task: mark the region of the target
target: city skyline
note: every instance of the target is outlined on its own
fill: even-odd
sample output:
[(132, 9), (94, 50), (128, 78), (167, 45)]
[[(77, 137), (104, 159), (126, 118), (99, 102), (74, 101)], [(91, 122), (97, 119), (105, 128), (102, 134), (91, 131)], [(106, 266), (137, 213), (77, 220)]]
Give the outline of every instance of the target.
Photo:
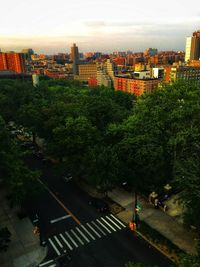
[(134, 2), (129, 0), (119, 1), (110, 0), (109, 2), (105, 0), (85, 0), (83, 4), (75, 0), (72, 2), (67, 2), (63, 0), (57, 0), (55, 4), (51, 2), (35, 0), (36, 1), (28, 0), (24, 3), (13, 0), (9, 0), (1, 4), (0, 29), (0, 48), (4, 51), (8, 50), (21, 51), (22, 48), (31, 47), (38, 53), (43, 53), (50, 54), (60, 52), (69, 52), (72, 43), (76, 43), (81, 52), (90, 51), (99, 51), (107, 53), (117, 50), (125, 51), (130, 50), (135, 52), (143, 50), (148, 47), (155, 47), (161, 50), (185, 50), (185, 43), (186, 37), (191, 35), (192, 32), (200, 28), (200, 8), (197, 0), (191, 0), (188, 6), (188, 1), (184, 0), (173, 1), (169, 0), (167, 5), (160, 5), (160, 1), (156, 0), (149, 2), (145, 0), (142, 2)]

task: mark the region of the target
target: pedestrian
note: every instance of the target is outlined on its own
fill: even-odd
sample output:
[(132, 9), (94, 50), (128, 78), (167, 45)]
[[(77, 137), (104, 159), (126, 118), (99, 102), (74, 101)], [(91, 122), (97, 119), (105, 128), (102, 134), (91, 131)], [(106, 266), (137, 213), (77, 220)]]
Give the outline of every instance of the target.
[(157, 209), (159, 206), (159, 200), (156, 198), (154, 201), (154, 207)]

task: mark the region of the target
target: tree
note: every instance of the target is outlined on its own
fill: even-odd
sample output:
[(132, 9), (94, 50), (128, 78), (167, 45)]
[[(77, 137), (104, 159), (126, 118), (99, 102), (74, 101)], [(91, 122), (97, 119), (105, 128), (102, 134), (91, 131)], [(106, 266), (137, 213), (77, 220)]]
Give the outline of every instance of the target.
[(152, 266), (148, 265), (142, 263), (134, 262), (129, 262), (125, 264), (125, 267), (157, 267), (154, 265), (155, 266), (150, 265)]
[(64, 125), (59, 125), (53, 130), (53, 134), (52, 141), (48, 143), (48, 151), (53, 157), (57, 157), (61, 161), (62, 161), (78, 175), (85, 173), (85, 169), (87, 169), (87, 163), (88, 165), (87, 159), (89, 148), (97, 142), (98, 134), (95, 127), (91, 125), (90, 121), (84, 116), (81, 116), (76, 118), (67, 117)]
[(178, 187), (181, 192), (179, 196), (180, 199), (186, 208), (184, 218), (185, 223), (189, 226), (191, 225), (196, 226), (199, 236), (200, 234), (200, 216), (199, 212), (200, 202), (200, 162), (199, 155), (193, 155), (192, 157), (184, 159), (184, 160), (177, 162), (176, 171), (177, 176), (176, 178), (176, 182)]
[(165, 184), (173, 181), (176, 175), (176, 162), (182, 160), (181, 155), (191, 155), (198, 148), (199, 132), (199, 122), (198, 118), (200, 115), (198, 101), (200, 91), (198, 85), (186, 82), (184, 83), (180, 82), (172, 85), (166, 86), (157, 90), (151, 94), (147, 94), (139, 98), (133, 110), (133, 114), (118, 127), (112, 127), (112, 132), (114, 136), (113, 140), (117, 142), (115, 144), (120, 160), (123, 165), (122, 170), (127, 178), (130, 174), (130, 180), (142, 190), (150, 191), (160, 188)]
[(0, 231), (0, 252), (2, 251), (6, 251), (8, 247), (8, 245), (10, 241), (11, 234), (7, 227), (3, 227), (5, 228), (1, 228)]
[(10, 195), (11, 205), (21, 205), (28, 195), (31, 195), (37, 193), (40, 187), (38, 181), (37, 183), (37, 179), (41, 174), (38, 172), (29, 170), (24, 164), (21, 152), (14, 139), (11, 138), (10, 134), (6, 128), (6, 125), (1, 116), (0, 119), (0, 177), (3, 181), (6, 186), (8, 191)]
[(119, 163), (117, 155), (112, 146), (103, 146), (101, 143), (90, 150), (89, 156), (88, 161), (89, 159), (89, 166), (88, 173), (89, 181), (95, 185), (98, 189), (101, 192), (106, 194), (107, 196), (107, 192), (113, 189), (113, 188), (116, 183), (118, 177)]

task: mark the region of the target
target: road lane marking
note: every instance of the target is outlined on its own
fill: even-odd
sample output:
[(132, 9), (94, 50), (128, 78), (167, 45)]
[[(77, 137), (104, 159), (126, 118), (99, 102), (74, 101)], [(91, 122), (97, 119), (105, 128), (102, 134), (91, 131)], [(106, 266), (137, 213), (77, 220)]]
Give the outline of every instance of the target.
[(94, 240), (95, 240), (95, 237), (84, 227), (86, 226), (81, 225), (81, 226), (90, 237)]
[(116, 230), (111, 224), (110, 226), (110, 222), (109, 224), (105, 219), (101, 217), (101, 221), (102, 219), (112, 230), (116, 232)]
[(87, 242), (89, 243), (90, 241), (82, 232), (77, 226), (76, 229)]
[(54, 260), (50, 260), (48, 261), (43, 263), (38, 266), (41, 267), (53, 262), (54, 262)]
[(76, 247), (78, 247), (77, 243), (75, 242), (68, 232), (65, 232), (65, 233), (67, 236), (75, 246)]
[(108, 235), (96, 224), (95, 223), (93, 220), (92, 223), (104, 236)]
[(71, 230), (72, 233), (81, 244), (84, 245), (84, 243), (72, 229)]
[(61, 255), (61, 254), (57, 248), (54, 244), (52, 240), (50, 238), (48, 239), (50, 243), (54, 249), (56, 251), (57, 255)]
[(56, 267), (56, 264), (52, 264), (54, 265), (47, 266), (50, 267)]
[(109, 215), (112, 217), (117, 221), (125, 228), (126, 228), (126, 225), (124, 224), (117, 218), (112, 214)]
[(69, 248), (71, 250), (73, 250), (72, 246), (71, 246), (67, 240), (66, 240), (62, 234), (60, 234), (60, 236), (65, 243)]
[(54, 238), (60, 247), (63, 248), (63, 246), (56, 236), (54, 236)]
[(61, 217), (60, 217), (56, 219), (51, 220), (50, 223), (52, 224), (57, 222), (71, 217), (71, 215), (66, 215)]
[(107, 230), (108, 233), (112, 233), (111, 232), (105, 225), (103, 225), (99, 219), (96, 219), (96, 220), (103, 228)]
[(64, 205), (52, 191), (39, 179), (38, 180), (45, 188), (50, 194), (60, 205), (70, 216), (71, 214), (71, 216), (75, 222), (79, 225), (81, 225), (81, 223), (75, 215)]
[(101, 238), (101, 235), (88, 223), (87, 222), (88, 227), (100, 238)]
[(121, 227), (114, 222), (110, 217), (106, 216), (107, 219), (113, 223), (111, 224), (114, 224), (117, 228), (121, 230)]

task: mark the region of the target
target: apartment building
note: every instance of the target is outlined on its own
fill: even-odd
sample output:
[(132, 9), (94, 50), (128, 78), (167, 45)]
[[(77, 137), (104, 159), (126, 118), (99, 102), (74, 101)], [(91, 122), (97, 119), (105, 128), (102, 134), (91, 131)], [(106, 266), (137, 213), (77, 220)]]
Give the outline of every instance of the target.
[(17, 73), (25, 73), (25, 62), (24, 57), (22, 53), (17, 53), (13, 52), (7, 53), (2, 53), (1, 51), (0, 56), (0, 71), (6, 70), (10, 70), (13, 71)]
[(137, 96), (139, 96), (145, 93), (150, 93), (155, 90), (158, 86), (160, 82), (160, 80), (158, 79), (136, 79), (124, 77), (116, 76), (114, 80), (114, 86), (115, 90), (119, 90), (133, 94), (134, 94)]

